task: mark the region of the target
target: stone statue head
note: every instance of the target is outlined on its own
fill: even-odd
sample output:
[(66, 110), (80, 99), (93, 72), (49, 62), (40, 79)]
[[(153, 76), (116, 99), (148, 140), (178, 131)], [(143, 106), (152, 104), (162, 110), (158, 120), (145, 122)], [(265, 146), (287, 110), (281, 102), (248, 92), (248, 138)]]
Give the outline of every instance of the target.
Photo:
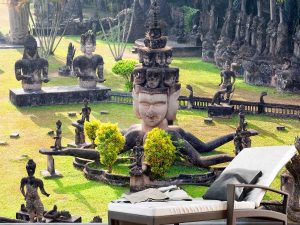
[(27, 163), (26, 168), (28, 176), (33, 176), (35, 172), (36, 167), (36, 163), (31, 159), (29, 159)]
[(158, 87), (159, 87), (161, 81), (161, 77), (162, 71), (160, 69), (156, 68), (151, 68), (147, 70), (146, 75), (146, 87), (149, 88), (154, 89)]
[(171, 87), (175, 85), (177, 82), (178, 84), (179, 74), (179, 69), (177, 68), (168, 68), (165, 70), (164, 77), (164, 85), (167, 87)]
[(96, 39), (95, 35), (92, 30), (90, 30), (84, 34), (81, 35), (81, 50), (84, 54), (88, 55), (92, 55), (96, 48)]
[(84, 106), (87, 107), (89, 103), (89, 101), (86, 97), (83, 101)]
[(28, 56), (32, 58), (37, 58), (38, 56), (37, 46), (37, 42), (35, 38), (31, 35), (28, 35), (25, 40), (24, 45), (24, 54), (23, 58), (28, 58)]
[(146, 69), (142, 67), (136, 67), (133, 72), (132, 75), (132, 82), (134, 82), (134, 85), (143, 85), (145, 83), (146, 79)]
[(176, 118), (176, 114), (178, 109), (178, 104), (179, 90), (171, 94), (169, 88), (162, 88), (150, 89), (139, 86), (136, 86), (132, 93), (133, 95), (133, 106), (135, 113), (138, 118), (142, 120), (142, 130), (147, 132), (156, 127), (166, 130), (168, 126), (168, 120), (173, 120)]
[(56, 125), (58, 129), (61, 128), (62, 124), (62, 123), (59, 119), (56, 123)]

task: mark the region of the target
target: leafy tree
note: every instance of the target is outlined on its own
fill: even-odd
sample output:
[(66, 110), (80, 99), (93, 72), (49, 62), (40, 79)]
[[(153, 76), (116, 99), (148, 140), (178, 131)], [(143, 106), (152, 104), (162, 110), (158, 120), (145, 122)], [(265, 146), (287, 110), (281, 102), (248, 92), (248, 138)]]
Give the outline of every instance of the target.
[(113, 66), (112, 71), (114, 73), (121, 76), (125, 79), (125, 90), (127, 91), (131, 91), (133, 87), (133, 84), (131, 80), (131, 75), (135, 67), (136, 64), (137, 66), (137, 62), (133, 60), (122, 60), (120, 61), (119, 61)]
[(92, 141), (93, 147), (95, 146), (95, 142), (97, 130), (99, 129), (101, 124), (99, 120), (91, 120), (93, 121), (88, 122), (90, 121), (85, 121), (84, 126), (85, 135), (89, 137), (88, 138)]
[(101, 123), (99, 128), (97, 131), (97, 136), (95, 142), (97, 146), (97, 148), (100, 154), (100, 162), (108, 168), (108, 173), (111, 173), (113, 164), (116, 162), (118, 154), (124, 147), (125, 143), (125, 139), (123, 135), (121, 133), (119, 129), (117, 124), (107, 123)]
[(171, 135), (170, 135), (163, 130), (158, 128), (155, 128), (148, 132), (145, 142), (144, 149), (145, 158), (146, 162), (150, 165), (151, 172), (154, 177), (162, 177), (172, 165), (175, 159), (175, 155), (176, 149), (171, 140)]

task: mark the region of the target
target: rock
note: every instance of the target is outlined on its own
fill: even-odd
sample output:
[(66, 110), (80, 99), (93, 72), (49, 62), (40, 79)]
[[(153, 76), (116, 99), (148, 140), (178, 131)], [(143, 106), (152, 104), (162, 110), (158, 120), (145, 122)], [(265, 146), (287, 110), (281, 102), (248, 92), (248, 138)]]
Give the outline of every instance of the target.
[(204, 123), (207, 124), (212, 124), (213, 123), (213, 119), (211, 118), (204, 118)]
[(54, 135), (54, 130), (50, 130), (50, 132), (49, 130), (47, 134), (50, 135)]
[(110, 113), (107, 111), (100, 111), (100, 115), (106, 115)]
[(16, 132), (15, 132), (11, 134), (10, 133), (10, 138), (16, 139), (20, 137), (20, 134)]
[(0, 146), (6, 146), (8, 143), (5, 141), (0, 141)]
[(68, 112), (68, 116), (71, 117), (75, 117), (76, 116), (76, 112)]
[(284, 131), (286, 129), (285, 126), (278, 126), (275, 128), (279, 131)]

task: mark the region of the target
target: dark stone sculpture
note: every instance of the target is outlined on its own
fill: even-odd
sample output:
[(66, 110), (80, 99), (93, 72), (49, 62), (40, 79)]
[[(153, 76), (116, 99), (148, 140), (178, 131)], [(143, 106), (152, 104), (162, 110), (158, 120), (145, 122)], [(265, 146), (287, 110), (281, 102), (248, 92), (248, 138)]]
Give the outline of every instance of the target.
[(61, 129), (62, 123), (59, 119), (56, 123), (57, 128), (56, 132), (56, 136), (52, 138), (56, 139), (55, 140), (55, 143), (53, 147), (54, 150), (61, 150), (62, 148), (62, 142), (61, 144), (62, 136), (62, 131)]
[(256, 42), (256, 50), (254, 58), (257, 58), (262, 56), (266, 46), (266, 30), (265, 21), (264, 17), (258, 17), (257, 33)]
[(103, 73), (103, 67), (104, 63), (103, 59), (100, 55), (92, 54), (95, 50), (96, 46), (96, 38), (94, 33), (90, 30), (81, 36), (81, 50), (84, 54), (83, 56), (79, 56), (74, 59), (73, 64), (73, 69), (74, 73), (79, 79), (79, 83), (80, 87), (85, 88), (95, 88), (97, 85), (97, 83), (102, 83), (105, 81)]
[(141, 140), (138, 137), (136, 141), (136, 146), (133, 147), (134, 158), (134, 162), (130, 165), (130, 175), (133, 176), (139, 176), (143, 175), (143, 171), (142, 167), (144, 152), (144, 148), (143, 148)]
[(42, 84), (43, 82), (47, 83), (49, 81), (48, 76), (48, 61), (40, 57), (37, 50), (37, 43), (34, 37), (30, 35), (28, 35), (25, 41), (24, 46), (24, 51), (23, 58), (15, 63), (15, 73), (17, 81), (22, 81), (22, 86), (25, 91), (37, 91), (41, 90)]
[(84, 99), (83, 103), (84, 105), (84, 106), (81, 111), (80, 115), (82, 116), (81, 121), (85, 122), (86, 121), (90, 122), (88, 121), (90, 121), (91, 107), (88, 106), (89, 102), (88, 99)]
[(53, 209), (45, 213), (44, 216), (45, 218), (55, 220), (53, 221), (62, 220), (67, 220), (71, 218), (71, 215), (69, 211), (59, 211), (58, 212), (57, 207), (58, 206), (54, 205)]
[(251, 132), (247, 130), (247, 122), (245, 121), (244, 106), (241, 106), (239, 116), (239, 124), (236, 130), (236, 134), (234, 138), (235, 154), (236, 155), (237, 155), (245, 148), (250, 148), (251, 146), (251, 141), (250, 136), (252, 136), (252, 134)]
[(190, 92), (188, 98), (188, 104), (187, 108), (190, 109), (192, 109), (194, 105), (194, 101), (193, 88), (192, 86), (188, 84), (187, 86), (186, 84), (186, 87), (189, 91)]
[(260, 96), (260, 101), (258, 107), (258, 112), (256, 113), (261, 114), (265, 113), (265, 104), (264, 97), (267, 96), (267, 92), (262, 92)]
[(80, 146), (85, 144), (85, 140), (84, 127), (84, 121), (80, 120), (76, 121), (78, 122), (71, 123), (73, 124), (71, 125), (75, 127), (75, 144), (76, 146)]
[(185, 24), (184, 19), (184, 14), (182, 13), (180, 13), (180, 15), (178, 19), (177, 26), (177, 30), (176, 41), (179, 43), (185, 43), (187, 41), (185, 33), (185, 29), (184, 24)]
[(222, 96), (222, 99), (228, 102), (230, 100), (230, 96), (234, 91), (234, 85), (236, 80), (236, 76), (234, 72), (232, 71), (230, 67), (230, 63), (228, 61), (225, 66), (226, 66), (225, 70), (224, 70), (220, 73), (221, 81), (219, 85), (221, 90), (226, 90), (226, 99), (225, 96)]
[(294, 63), (298, 63), (299, 65), (300, 59), (300, 25), (298, 25), (296, 29), (296, 31), (294, 37), (293, 36), (294, 44), (293, 54), (292, 61)]
[[(49, 198), (49, 194), (45, 191), (43, 181), (39, 179), (34, 177), (36, 166), (35, 162), (31, 159), (27, 162), (26, 168), (28, 176), (21, 179), (20, 190), (26, 201), (26, 207), (28, 214), (29, 212), (30, 221), (31, 223), (35, 222), (35, 218), (36, 216), (37, 222), (41, 222), (42, 220), (43, 215), (44, 211), (44, 207), (42, 203), (38, 194), (38, 189), (40, 189), (41, 193)], [(26, 188), (26, 193), (25, 190), (25, 186)]]
[(73, 60), (76, 50), (73, 44), (71, 43), (69, 43), (67, 56), (66, 61), (66, 65), (60, 68), (59, 69), (58, 73), (63, 76), (67, 76), (71, 75), (73, 63)]

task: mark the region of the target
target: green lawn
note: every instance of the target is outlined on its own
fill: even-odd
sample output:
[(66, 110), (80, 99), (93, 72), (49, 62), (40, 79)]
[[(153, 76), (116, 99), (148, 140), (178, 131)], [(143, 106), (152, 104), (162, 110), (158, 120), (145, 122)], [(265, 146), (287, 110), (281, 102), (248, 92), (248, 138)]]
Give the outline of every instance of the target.
[[(69, 118), (67, 114), (70, 111), (78, 111), (82, 108), (80, 104), (74, 105), (18, 108), (9, 103), (8, 92), (10, 88), (18, 88), (22, 85), (14, 79), (14, 62), (22, 57), (22, 50), (0, 50), (0, 98), (1, 106), (0, 129), (0, 139), (8, 142), (8, 146), (0, 146), (2, 161), (0, 175), (3, 181), (0, 190), (0, 203), (2, 207), (0, 215), (14, 218), (16, 212), (24, 201), (19, 190), (19, 183), (22, 177), (26, 175), (25, 166), (28, 157), (33, 158), (37, 164), (37, 177), (40, 177), (39, 171), (46, 168), (46, 157), (38, 153), (39, 147), (47, 147), (53, 144), (53, 139), (47, 135), (48, 130), (55, 129), (55, 123), (59, 118), (63, 123), (63, 141), (64, 145), (74, 140), (74, 130), (70, 123), (78, 118)], [(99, 215), (107, 221), (107, 204), (112, 200), (120, 197), (123, 192), (128, 191), (128, 188), (112, 186), (86, 180), (82, 172), (72, 168), (72, 157), (56, 157), (56, 168), (65, 176), (61, 179), (44, 180), (46, 189), (51, 194), (49, 198), (42, 196), (45, 207), (49, 209), (56, 203), (60, 209), (68, 209), (72, 214), (83, 216), (83, 221), (88, 222), (94, 215)], [(300, 133), (300, 125), (298, 120), (282, 119), (260, 116), (248, 115), (247, 119), (249, 127), (259, 131), (260, 135), (253, 138), (253, 146), (292, 144), (295, 136)], [(195, 90), (195, 95), (211, 96), (216, 89), (219, 81), (219, 72), (214, 65), (201, 62), (198, 58), (175, 58), (173, 65), (180, 67), (180, 80), (182, 84), (182, 94), (186, 94), (185, 85), (189, 83), (193, 85)], [(178, 114), (177, 124), (194, 134), (202, 140), (207, 141), (235, 130), (238, 120), (237, 116), (229, 120), (215, 119), (213, 125), (206, 125), (203, 121), (208, 112), (181, 110)], [(103, 122), (109, 121), (118, 123), (121, 128), (128, 128), (131, 124), (140, 122), (135, 117), (131, 106), (103, 103), (91, 104), (93, 112), (91, 117), (99, 119)], [(46, 86), (69, 85), (77, 84), (76, 78), (58, 77), (56, 72), (59, 67), (64, 64), (68, 44), (71, 40), (77, 48), (76, 56), (80, 54), (79, 37), (65, 37), (55, 55), (50, 58), (50, 81)], [(103, 55), (105, 62), (105, 76), (107, 80), (104, 84), (116, 91), (123, 91), (123, 79), (110, 72), (114, 62), (107, 47), (103, 42), (98, 41), (97, 53)], [(266, 88), (248, 86), (238, 79), (235, 98), (246, 99), (258, 99), (259, 93)], [(279, 102), (300, 102), (299, 95), (290, 95), (277, 93), (272, 89), (268, 88), (270, 95), (266, 99)], [(183, 186), (194, 197), (200, 197), (205, 191), (207, 187)], [(221, 147), (218, 151), (233, 154), (233, 144), (229, 143)], [(183, 168), (177, 167), (168, 172), (169, 175), (174, 175), (185, 169), (191, 173), (191, 168)], [(9, 139), (9, 134), (13, 132), (19, 132), (21, 137), (16, 140)], [(284, 133), (276, 130), (276, 125), (284, 125), (287, 129)], [(136, 59), (136, 55), (132, 55), (127, 49), (124, 57)], [(273, 187), (279, 188), (279, 178), (273, 182)], [(109, 115), (100, 115), (101, 110), (109, 110)], [(121, 172), (125, 170), (127, 165), (119, 165)], [(273, 197), (268, 194), (267, 198)]]

